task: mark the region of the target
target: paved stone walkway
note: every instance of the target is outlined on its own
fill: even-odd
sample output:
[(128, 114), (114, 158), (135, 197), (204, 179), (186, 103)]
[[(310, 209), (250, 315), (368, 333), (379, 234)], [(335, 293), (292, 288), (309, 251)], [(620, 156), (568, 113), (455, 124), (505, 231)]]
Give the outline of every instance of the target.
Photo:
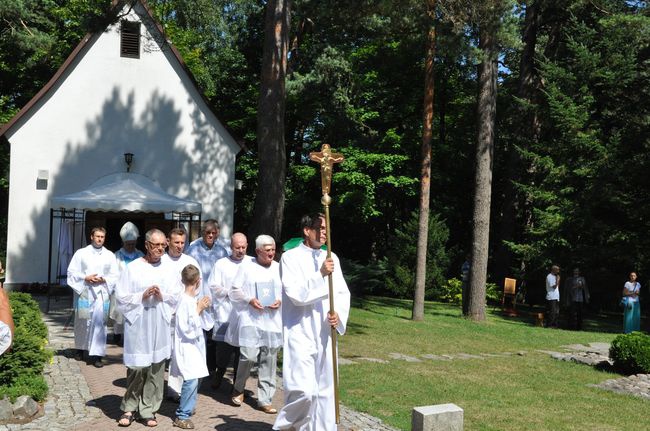
[[(101, 370), (72, 358), (74, 342), (72, 327), (72, 315), (67, 298), (52, 303), (51, 311), (43, 316), (48, 326), (50, 347), (55, 351), (53, 362), (46, 367), (45, 374), (50, 390), (42, 416), (27, 424), (0, 425), (0, 431), (24, 430), (29, 431), (51, 431), (124, 429), (117, 426), (116, 421), (120, 414), (119, 405), (125, 390), (126, 372), (121, 360), (122, 350), (119, 346), (107, 346), (107, 363)], [(200, 389), (195, 415), (192, 419), (197, 430), (232, 431), (236, 430), (257, 431), (270, 431), (276, 415), (266, 414), (257, 409), (255, 397), (247, 397), (241, 408), (230, 404), (231, 383), (226, 379), (218, 390), (212, 389), (206, 378)], [(338, 431), (397, 431), (376, 418), (341, 406), (341, 423)], [(159, 424), (156, 430), (178, 430), (171, 425), (176, 403), (164, 400), (158, 415)], [(280, 379), (278, 379), (278, 388), (272, 404), (279, 408), (283, 398)], [(139, 423), (133, 423), (128, 430), (143, 430), (149, 428)], [(251, 378), (246, 388), (256, 392), (255, 380)], [(45, 298), (36, 298), (43, 304)]]

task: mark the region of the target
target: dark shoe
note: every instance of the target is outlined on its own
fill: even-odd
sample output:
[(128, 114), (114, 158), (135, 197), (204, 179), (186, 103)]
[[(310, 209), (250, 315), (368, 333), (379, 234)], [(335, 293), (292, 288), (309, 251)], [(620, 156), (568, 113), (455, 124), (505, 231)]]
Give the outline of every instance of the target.
[(220, 387), (225, 374), (226, 369), (217, 369), (211, 386), (213, 389), (217, 389)]
[(187, 419), (183, 419), (175, 418), (173, 422), (173, 427), (178, 427), (182, 429), (195, 429), (194, 425), (191, 420)]
[(157, 420), (154, 415), (154, 417), (144, 418), (139, 418), (138, 421), (147, 427), (156, 427), (158, 424)]

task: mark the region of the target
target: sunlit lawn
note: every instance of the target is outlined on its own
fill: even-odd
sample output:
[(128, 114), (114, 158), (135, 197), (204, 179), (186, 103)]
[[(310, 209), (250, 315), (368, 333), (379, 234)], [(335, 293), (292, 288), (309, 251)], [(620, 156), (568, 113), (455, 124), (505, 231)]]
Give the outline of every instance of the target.
[[(465, 430), (650, 430), (650, 403), (638, 398), (616, 394), (586, 386), (619, 376), (583, 365), (559, 361), (537, 350), (563, 351), (561, 346), (569, 344), (612, 341), (616, 334), (611, 331), (618, 329), (618, 321), (600, 319), (588, 321), (589, 331), (579, 332), (535, 327), (527, 317), (516, 319), (503, 317), (492, 311), (487, 322), (479, 324), (462, 319), (457, 307), (428, 302), (423, 323), (410, 321), (410, 302), (378, 298), (371, 298), (362, 302), (357, 300), (351, 314), (347, 334), (339, 339), (340, 355), (357, 363), (340, 367), (341, 399), (346, 406), (377, 416), (398, 429), (410, 430), (412, 407), (453, 402), (464, 409)], [(513, 352), (513, 356), (445, 361), (424, 359), (420, 355), (465, 353), (473, 354)], [(390, 358), (390, 352), (419, 357), (423, 362), (410, 362)], [(360, 356), (388, 360), (385, 364), (359, 360)]]

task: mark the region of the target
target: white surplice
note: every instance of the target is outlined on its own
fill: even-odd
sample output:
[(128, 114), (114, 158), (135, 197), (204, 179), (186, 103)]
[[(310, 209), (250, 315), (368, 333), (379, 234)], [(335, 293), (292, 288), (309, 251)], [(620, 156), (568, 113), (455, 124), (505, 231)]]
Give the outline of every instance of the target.
[[(176, 307), (181, 292), (178, 282), (178, 276), (174, 266), (164, 259), (154, 264), (149, 263), (143, 258), (139, 258), (127, 265), (126, 271), (122, 274), (116, 290), (116, 297), (119, 309), (124, 316), (124, 365), (134, 367), (145, 367), (162, 361), (171, 357), (171, 316)], [(162, 295), (162, 302), (153, 296), (143, 300), (142, 296), (145, 290), (154, 285), (158, 286)]]
[[(125, 271), (128, 264), (134, 260), (144, 256), (143, 252), (136, 249), (131, 253), (127, 252), (122, 246), (115, 254), (118, 267), (118, 273), (120, 274)], [(114, 334), (123, 334), (123, 317), (117, 309), (117, 304), (114, 291), (111, 295), (110, 302), (109, 316), (114, 322), (113, 330)]]
[(261, 286), (272, 287), (274, 296), (279, 301), (282, 297), (282, 285), (279, 272), (279, 264), (273, 260), (268, 268), (259, 264), (254, 259), (240, 267), (233, 281), (229, 297), (233, 306), (229, 325), (225, 337), (225, 341), (233, 346), (244, 347), (262, 347), (277, 348), (282, 346), (282, 320), (281, 307), (277, 309), (265, 308), (261, 310), (254, 309), (249, 303), (256, 295), (256, 288)]
[[(180, 297), (179, 303), (176, 310), (175, 317), (174, 347), (169, 371), (170, 377), (181, 378), (183, 380), (189, 380), (201, 378), (209, 375), (206, 362), (205, 341), (203, 331), (209, 329), (203, 326), (201, 317), (197, 311), (197, 305), (198, 297), (191, 296), (184, 292)], [(205, 309), (202, 314), (209, 312)]]
[[(73, 256), (67, 269), (67, 284), (74, 290), (75, 318), (74, 324), (75, 340), (75, 348), (88, 351), (90, 356), (104, 356), (106, 345), (106, 322), (111, 294), (115, 286), (118, 276), (117, 262), (113, 253), (104, 247), (96, 248), (91, 244), (77, 251)], [(100, 284), (90, 284), (84, 280), (86, 276), (95, 274), (104, 278), (105, 282)]]
[[(323, 277), (320, 272), (320, 268), (326, 257), (326, 251), (312, 249), (303, 244), (284, 253), (280, 263), (283, 287), (283, 297), (282, 314), (284, 330), (283, 377), (285, 404), (278, 414), (273, 429), (278, 430), (294, 429), (300, 431), (336, 431), (334, 397), (331, 327), (328, 323), (329, 299), (328, 277)], [(350, 309), (350, 293), (341, 271), (338, 257), (332, 254), (335, 266), (333, 279), (335, 310), (339, 316), (339, 325), (336, 332), (344, 334)]]
[(212, 311), (214, 322), (213, 339), (216, 341), (225, 341), (225, 334), (229, 325), (229, 322), (232, 309), (232, 304), (228, 296), (232, 287), (232, 283), (239, 269), (243, 264), (252, 262), (253, 258), (249, 256), (245, 256), (240, 260), (234, 260), (231, 255), (220, 259), (216, 261), (213, 267), (207, 284), (212, 296)]
[[(187, 265), (192, 264), (199, 270), (202, 279), (202, 274), (200, 265), (195, 258), (182, 252), (178, 257), (173, 257), (166, 253), (161, 259), (167, 264), (171, 266), (171, 271), (178, 275), (177, 276), (176, 285), (180, 292), (183, 292), (185, 288), (182, 283), (182, 279), (181, 275), (182, 271)], [(171, 373), (168, 377), (168, 387), (178, 394), (180, 394), (183, 382), (182, 376), (178, 373), (173, 375)], [(207, 330), (213, 325), (213, 321), (211, 313), (207, 312), (201, 313), (202, 326), (208, 328)], [(171, 324), (172, 346), (172, 356), (175, 343), (174, 339), (175, 333), (175, 310), (173, 310)]]

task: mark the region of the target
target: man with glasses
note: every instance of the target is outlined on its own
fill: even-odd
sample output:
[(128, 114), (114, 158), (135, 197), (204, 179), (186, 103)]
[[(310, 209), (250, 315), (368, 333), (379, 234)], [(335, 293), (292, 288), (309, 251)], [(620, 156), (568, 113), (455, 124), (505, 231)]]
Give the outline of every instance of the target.
[(181, 293), (176, 268), (163, 258), (167, 244), (164, 233), (157, 229), (152, 229), (145, 234), (145, 256), (130, 263), (122, 275), (118, 284), (116, 294), (118, 305), (125, 318), (124, 326), (124, 363), (127, 368), (127, 388), (120, 407), (124, 413), (119, 420), (119, 426), (128, 426), (136, 419), (140, 419), (145, 426), (152, 427), (158, 425), (155, 415), (162, 403), (164, 382), (165, 362), (171, 356), (171, 317)]
[[(341, 271), (339, 259), (333, 252), (330, 259), (321, 247), (326, 241), (326, 220), (322, 214), (305, 215), (301, 220), (303, 243), (283, 254), (280, 265), (283, 288), (282, 311), (284, 345), (283, 350), (283, 379), (285, 404), (274, 423), (273, 430), (337, 431), (335, 416), (331, 328), (335, 328), (339, 334), (344, 334), (350, 307), (350, 293)], [(335, 310), (334, 314), (329, 313), (329, 293), (328, 278), (331, 274), (333, 279)]]
[[(202, 236), (191, 243), (187, 250), (187, 254), (193, 257), (199, 264), (202, 276), (202, 280), (206, 281), (209, 279), (213, 266), (217, 260), (228, 256), (228, 252), (222, 245), (218, 244), (220, 229), (219, 223), (214, 219), (207, 219), (202, 226)], [(208, 370), (213, 376), (216, 368), (216, 345), (212, 335), (212, 331), (205, 331), (206, 349), (206, 358)], [(200, 297), (207, 296), (211, 297), (211, 293), (207, 282), (202, 283)]]

